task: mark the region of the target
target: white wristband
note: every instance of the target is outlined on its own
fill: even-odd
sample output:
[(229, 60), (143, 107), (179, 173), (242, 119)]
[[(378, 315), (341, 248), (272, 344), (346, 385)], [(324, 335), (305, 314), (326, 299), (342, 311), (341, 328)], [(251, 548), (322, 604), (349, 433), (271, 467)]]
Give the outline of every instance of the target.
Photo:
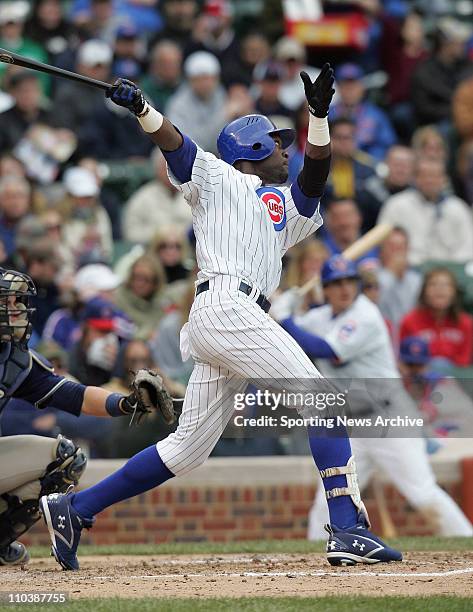
[(144, 131), (148, 133), (153, 133), (160, 129), (163, 123), (164, 119), (163, 115), (158, 111), (152, 107), (146, 102), (143, 111), (140, 116), (137, 117), (140, 124)]
[(316, 146), (324, 146), (330, 144), (330, 136), (328, 122), (327, 117), (321, 118), (313, 116), (310, 112), (309, 118), (308, 133), (308, 142)]

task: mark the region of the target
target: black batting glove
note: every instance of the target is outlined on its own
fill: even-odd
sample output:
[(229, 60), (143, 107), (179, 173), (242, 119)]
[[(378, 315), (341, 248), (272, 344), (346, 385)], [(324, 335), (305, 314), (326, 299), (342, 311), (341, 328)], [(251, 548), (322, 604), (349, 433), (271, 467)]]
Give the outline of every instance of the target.
[(330, 103), (335, 92), (333, 87), (334, 83), (334, 71), (328, 62), (323, 67), (320, 73), (313, 83), (308, 74), (304, 71), (299, 72), (304, 85), (304, 88), (309, 110), (312, 115), (316, 117), (323, 118), (327, 116), (329, 109)]
[(138, 116), (144, 111), (146, 101), (140, 89), (132, 82), (126, 79), (119, 78), (115, 82), (106, 92), (106, 97), (110, 98), (117, 105), (127, 108), (133, 113)]

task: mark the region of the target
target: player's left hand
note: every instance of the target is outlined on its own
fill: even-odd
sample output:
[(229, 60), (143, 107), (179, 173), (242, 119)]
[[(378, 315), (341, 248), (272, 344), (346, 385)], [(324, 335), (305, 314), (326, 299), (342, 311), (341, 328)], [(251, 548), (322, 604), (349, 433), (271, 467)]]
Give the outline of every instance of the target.
[(269, 313), (278, 323), (293, 316), (300, 305), (301, 299), (296, 288), (294, 288), (286, 291), (273, 301)]
[(139, 115), (143, 112), (146, 102), (141, 91), (133, 82), (126, 79), (119, 78), (115, 82), (106, 92), (106, 97), (110, 98), (117, 105), (127, 108), (136, 115)]
[(143, 416), (154, 411), (160, 412), (166, 423), (171, 424), (175, 421), (175, 416), (172, 397), (164, 387), (162, 378), (155, 371), (148, 369), (140, 369), (135, 375), (131, 385), (132, 393), (123, 400), (121, 408), (127, 414), (132, 415), (132, 420), (137, 416), (138, 423)]
[(300, 75), (303, 82), (306, 97), (310, 113), (316, 117), (323, 118), (327, 116), (329, 109), (330, 103), (335, 92), (333, 87), (334, 83), (334, 71), (328, 62), (323, 67), (320, 73), (313, 83), (310, 77), (305, 71), (301, 71)]

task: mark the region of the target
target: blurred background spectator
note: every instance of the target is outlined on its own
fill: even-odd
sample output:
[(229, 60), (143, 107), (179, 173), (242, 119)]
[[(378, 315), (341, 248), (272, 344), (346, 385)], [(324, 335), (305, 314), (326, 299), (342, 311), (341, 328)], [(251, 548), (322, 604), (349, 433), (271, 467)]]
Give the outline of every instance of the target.
[[(102, 90), (93, 87), (84, 96), (83, 85), (74, 81), (63, 80), (57, 84), (54, 98), (55, 116), (58, 123), (78, 132), (86, 120), (99, 108), (104, 106), (105, 102)], [(106, 81), (110, 80), (110, 71), (113, 54), (108, 44), (100, 40), (88, 40), (79, 47), (74, 70), (90, 78)]]
[[(167, 425), (159, 413), (156, 412), (147, 419), (146, 427), (136, 427), (130, 431), (129, 419), (118, 419), (113, 423), (114, 429), (109, 442), (109, 446), (112, 456), (126, 456), (131, 455), (164, 438), (175, 429), (175, 425), (171, 426)], [(114, 377), (103, 387), (111, 391), (128, 395), (134, 372), (142, 368), (157, 369), (162, 377), (163, 375), (153, 358), (149, 344), (141, 340), (133, 339), (124, 345), (118, 354), (114, 370)], [(172, 396), (177, 398), (182, 397), (185, 391), (185, 386), (172, 381), (164, 376), (165, 383)]]
[[(166, 109), (167, 116), (181, 131), (193, 139), (201, 147), (205, 150), (216, 152), (216, 143), (217, 137), (227, 120), (225, 111), (226, 97), (225, 91), (220, 82), (220, 65), (216, 57), (207, 51), (197, 51), (188, 57), (184, 64), (185, 82), (169, 100)], [(192, 108), (192, 113), (188, 111)]]
[(387, 199), (379, 213), (378, 223), (390, 223), (404, 228), (409, 236), (409, 261), (411, 265), (418, 265), (432, 259), (463, 262), (473, 258), (473, 221), (471, 209), (448, 189), (448, 181), (444, 162), (431, 158), (418, 158), (415, 168), (413, 188), (407, 189)]
[[(327, 205), (325, 213), (325, 219), (326, 231), (323, 241), (328, 251), (330, 256), (341, 253), (350, 246), (361, 236), (362, 216), (359, 208), (356, 202), (350, 199), (331, 200)], [(378, 263), (378, 248), (373, 248), (361, 256), (357, 261), (358, 264), (363, 264), (363, 266), (377, 267)]]
[(151, 241), (149, 249), (149, 253), (158, 259), (164, 270), (167, 283), (172, 284), (177, 281), (181, 281), (187, 278), (190, 272), (187, 249), (187, 242), (183, 231), (177, 226), (173, 225), (160, 228)]
[(107, 262), (111, 261), (113, 243), (110, 219), (98, 200), (99, 188), (96, 177), (90, 170), (80, 167), (69, 168), (64, 177), (64, 185), (70, 201), (71, 210), (70, 215), (63, 227), (63, 239), (66, 246), (72, 253), (77, 264), (91, 262)]
[(274, 48), (274, 58), (283, 64), (282, 82), (279, 88), (278, 96), (282, 105), (294, 112), (303, 104), (305, 104), (305, 95), (300, 76), (302, 70), (306, 71), (313, 80), (318, 76), (319, 70), (306, 64), (307, 57), (305, 48), (297, 39), (287, 36), (279, 39)]
[[(321, 270), (324, 262), (329, 256), (329, 252), (323, 242), (319, 240), (307, 239), (297, 245), (291, 250), (289, 262), (284, 273), (282, 285), (286, 290), (295, 287), (301, 287), (307, 282), (315, 276), (320, 276)], [(304, 301), (299, 307), (303, 313), (310, 308), (324, 303), (324, 298), (319, 286), (316, 286), (304, 296)]]
[(398, 193), (410, 187), (413, 179), (414, 171), (415, 158), (414, 154), (410, 148), (399, 145), (393, 145), (387, 152), (381, 174), (371, 174), (363, 183), (363, 188), (356, 198), (362, 208), (363, 220), (363, 231), (366, 231), (375, 225), (380, 210), (383, 204), (389, 197)]
[(439, 20), (434, 36), (432, 55), (419, 64), (414, 72), (411, 84), (411, 97), (416, 115), (416, 121), (418, 125), (437, 124), (445, 130), (451, 118), (451, 99), (456, 86), (462, 77), (462, 72), (467, 68), (468, 62), (466, 55), (466, 43), (471, 34), (470, 28), (458, 21), (448, 18)]
[(19, 223), (27, 216), (30, 211), (31, 199), (31, 189), (27, 180), (21, 177), (9, 175), (0, 179), (0, 236), (7, 256), (13, 255), (16, 248), (16, 236)]
[(163, 314), (162, 301), (166, 280), (165, 273), (158, 259), (144, 254), (134, 262), (130, 269), (128, 277), (122, 285), (117, 289), (115, 302), (122, 311), (127, 314), (136, 327), (136, 339), (148, 340), (156, 329)]
[(125, 239), (135, 243), (148, 244), (160, 227), (170, 224), (174, 225), (185, 231), (191, 226), (192, 216), (190, 207), (180, 191), (172, 185), (167, 174), (166, 160), (160, 150), (157, 148), (153, 151), (152, 160), (155, 179), (144, 185), (134, 193), (123, 209), (123, 235)]
[(378, 305), (384, 317), (390, 321), (397, 330), (401, 320), (416, 304), (420, 291), (422, 280), (421, 274), (409, 266), (408, 260), (409, 240), (407, 232), (402, 227), (395, 227), (382, 244), (380, 250), (380, 259), (381, 265), (377, 272), (377, 276), (380, 291)]
[(357, 201), (362, 215), (362, 230), (366, 231), (375, 225), (379, 209), (376, 202), (366, 194), (366, 188), (370, 178), (376, 176), (375, 159), (357, 148), (355, 138), (356, 127), (352, 119), (341, 117), (332, 121), (330, 126), (332, 153), (331, 169), (324, 195), (323, 202), (335, 198), (353, 199)]
[(20, 70), (5, 76), (8, 90), (13, 99), (13, 106), (0, 114), (0, 152), (11, 151), (23, 136), (29, 127), (35, 124), (50, 124), (54, 121), (52, 115), (43, 107), (41, 86), (36, 72)]
[(418, 306), (406, 315), (401, 322), (400, 331), (401, 340), (409, 336), (421, 336), (428, 344), (431, 357), (440, 357), (458, 366), (466, 366), (472, 363), (473, 337), (473, 318), (462, 310), (460, 300), (458, 284), (452, 272), (446, 268), (434, 268), (425, 275), (419, 298)]
[(33, 4), (30, 14), (25, 26), (25, 36), (32, 40), (45, 50), (52, 61), (58, 56), (66, 51), (69, 45), (73, 45), (76, 37), (76, 27), (66, 19), (64, 3), (59, 0), (36, 0)]
[(365, 99), (366, 90), (363, 82), (364, 72), (360, 66), (351, 63), (340, 66), (335, 74), (339, 96), (339, 100), (330, 106), (329, 118), (333, 120), (339, 117), (344, 117), (352, 119), (356, 128), (356, 139), (358, 147), (363, 151), (378, 160), (382, 160), (390, 146), (396, 142), (396, 136), (389, 119), (382, 109)]
[(99, 386), (109, 381), (119, 352), (120, 343), (115, 320), (116, 312), (112, 304), (101, 298), (97, 297), (90, 300), (85, 304), (80, 316), (81, 322), (80, 339), (73, 345), (69, 354), (69, 372), (83, 384)]
[(181, 82), (182, 76), (182, 51), (178, 44), (170, 40), (164, 39), (156, 43), (152, 50), (148, 69), (141, 79), (140, 83), (143, 91), (154, 107), (164, 113), (168, 101), (176, 91)]
[(158, 327), (154, 336), (151, 340), (151, 346), (155, 362), (164, 374), (172, 380), (179, 383), (187, 384), (194, 365), (192, 358), (183, 361), (180, 349), (180, 331), (182, 327), (187, 321), (194, 297), (195, 291), (195, 279), (193, 276), (187, 283), (181, 299), (179, 300), (177, 308), (173, 309), (163, 317)]
[(389, 116), (401, 140), (408, 143), (415, 127), (414, 107), (411, 100), (411, 84), (412, 76), (418, 64), (428, 58), (427, 42), (425, 36), (424, 26), (422, 15), (414, 9), (406, 14), (402, 20), (387, 14), (382, 16), (383, 32), (381, 43), (381, 59), (383, 67), (387, 74), (386, 94)]

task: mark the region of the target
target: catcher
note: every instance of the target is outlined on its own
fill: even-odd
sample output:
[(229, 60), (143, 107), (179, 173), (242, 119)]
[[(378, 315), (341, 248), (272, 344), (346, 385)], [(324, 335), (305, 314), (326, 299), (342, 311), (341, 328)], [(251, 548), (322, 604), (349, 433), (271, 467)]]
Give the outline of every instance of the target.
[[(0, 413), (11, 397), (23, 398), (39, 409), (52, 406), (78, 416), (81, 412), (95, 416), (114, 417), (128, 415), (137, 422), (152, 410), (160, 410), (165, 421), (171, 424), (175, 419), (172, 399), (163, 386), (162, 379), (152, 370), (139, 370), (134, 377), (129, 396), (110, 392), (98, 387), (86, 386), (57, 375), (46, 359), (27, 347), (31, 332), (31, 317), (34, 311), (29, 305), (29, 297), (36, 295), (36, 289), (31, 277), (17, 271), (0, 269)], [(86, 467), (86, 455), (72, 441), (60, 436), (56, 439), (27, 435), (0, 437), (0, 565), (12, 565), (25, 564), (29, 558), (27, 550), (17, 539), (39, 519), (39, 498), (46, 494), (66, 491), (70, 485), (77, 484)]]

